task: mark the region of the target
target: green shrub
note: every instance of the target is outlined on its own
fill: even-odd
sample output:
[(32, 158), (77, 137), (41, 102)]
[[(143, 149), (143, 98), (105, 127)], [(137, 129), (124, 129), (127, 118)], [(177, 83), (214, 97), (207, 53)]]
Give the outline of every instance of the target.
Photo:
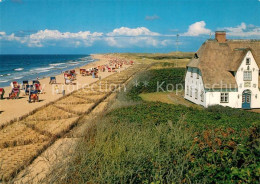
[[(140, 104), (114, 110), (109, 113), (91, 129), (86, 138), (78, 147), (75, 156), (70, 165), (70, 169), (64, 182), (75, 183), (188, 183), (258, 183), (260, 171), (259, 126), (260, 114), (252, 113), (245, 114), (244, 111), (214, 107), (204, 110), (199, 110), (186, 107), (160, 103), (147, 103)], [(235, 115), (230, 117), (226, 111)]]
[(184, 87), (185, 81), (185, 73), (186, 69), (184, 68), (170, 68), (168, 69), (161, 69), (151, 70), (144, 72), (142, 72), (139, 76), (134, 79), (132, 83), (133, 85), (129, 91), (127, 95), (133, 100), (141, 100), (141, 99), (138, 95), (141, 93), (143, 93), (160, 92), (156, 90), (158, 90), (158, 86), (162, 86), (159, 89), (160, 91), (162, 87), (165, 92), (167, 89), (167, 85), (169, 84), (173, 86), (173, 89), (169, 87), (169, 90), (176, 90), (176, 88), (181, 88), (181, 86)]

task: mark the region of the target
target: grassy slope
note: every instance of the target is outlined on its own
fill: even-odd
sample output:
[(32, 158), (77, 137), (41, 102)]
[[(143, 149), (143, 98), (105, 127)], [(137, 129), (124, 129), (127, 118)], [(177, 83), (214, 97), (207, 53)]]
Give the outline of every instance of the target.
[[(158, 183), (213, 183), (217, 182), (222, 183), (257, 183), (260, 174), (259, 149), (260, 114), (217, 106), (201, 110), (189, 107), (158, 102), (144, 102), (137, 96), (143, 92), (154, 92), (156, 80), (165, 79), (172, 82), (172, 69), (150, 71), (149, 75), (142, 74), (139, 80), (146, 79), (151, 82), (148, 87), (139, 86), (131, 88), (127, 95), (121, 94), (122, 99), (118, 97), (117, 105), (112, 106), (117, 108), (112, 110), (93, 126), (86, 135), (86, 139), (78, 145), (76, 153), (71, 161), (69, 172), (62, 182), (75, 183), (149, 183), (153, 182)], [(148, 98), (155, 98), (163, 100), (162, 93), (158, 93)], [(173, 83), (182, 82), (182, 78), (178, 77)], [(124, 99), (132, 100), (131, 101), (131, 106), (127, 106), (130, 102)], [(130, 58), (138, 57), (131, 55), (126, 55)], [(174, 74), (183, 73), (177, 70)], [(132, 102), (137, 99), (138, 103)]]

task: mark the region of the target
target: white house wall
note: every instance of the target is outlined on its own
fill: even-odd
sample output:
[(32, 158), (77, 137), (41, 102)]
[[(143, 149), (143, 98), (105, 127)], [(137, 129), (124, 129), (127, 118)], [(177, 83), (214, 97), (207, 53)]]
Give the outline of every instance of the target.
[(242, 97), (240, 95), (240, 99), (238, 99), (238, 92), (228, 92), (229, 94), (229, 99), (227, 103), (221, 103), (220, 100), (221, 96), (221, 92), (206, 92), (206, 103), (207, 101), (206, 107), (208, 107), (214, 105), (219, 105), (226, 106), (234, 108), (241, 108), (242, 101)]
[[(206, 105), (206, 99), (205, 95), (204, 84), (201, 76), (201, 72), (197, 69), (193, 68), (193, 71), (197, 70), (197, 72), (195, 73), (193, 73), (193, 77), (191, 77), (191, 72), (192, 68), (188, 68), (186, 73), (185, 82), (185, 99), (186, 99), (196, 104), (197, 104), (201, 105), (205, 107)], [(198, 92), (198, 97), (196, 100), (195, 92), (197, 88)], [(199, 75), (199, 78), (197, 78), (197, 75)], [(192, 88), (192, 91), (190, 91), (190, 88)], [(190, 96), (190, 94), (191, 92), (192, 94), (192, 96)], [(189, 93), (187, 95), (187, 90)], [(203, 95), (200, 94), (203, 92)], [(189, 89), (186, 88), (188, 87)]]
[[(260, 93), (258, 84), (259, 76), (259, 66), (257, 65), (255, 60), (250, 50), (248, 52), (242, 61), (240, 66), (237, 71), (235, 76), (237, 83), (238, 87), (238, 91), (239, 95), (242, 96), (243, 90), (244, 91), (248, 89), (252, 92), (251, 99), (251, 108), (260, 108)], [(243, 72), (248, 69), (248, 67), (249, 65), (249, 70), (247, 71), (252, 71), (252, 76), (251, 87), (245, 87), (245, 83), (243, 75)], [(250, 57), (251, 63), (252, 64), (248, 65), (246, 65), (246, 59)], [(240, 100), (238, 108), (242, 108), (242, 97), (240, 99)]]

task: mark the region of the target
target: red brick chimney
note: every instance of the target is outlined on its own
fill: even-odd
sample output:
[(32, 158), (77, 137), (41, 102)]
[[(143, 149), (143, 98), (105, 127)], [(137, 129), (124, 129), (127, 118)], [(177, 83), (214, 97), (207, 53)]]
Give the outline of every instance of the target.
[(225, 43), (226, 41), (226, 32), (224, 31), (216, 31), (215, 34), (215, 39), (220, 43)]

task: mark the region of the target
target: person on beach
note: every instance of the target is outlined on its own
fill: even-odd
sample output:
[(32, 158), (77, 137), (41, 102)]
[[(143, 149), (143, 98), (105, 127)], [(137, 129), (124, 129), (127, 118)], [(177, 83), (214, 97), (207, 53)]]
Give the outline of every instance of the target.
[(57, 84), (55, 87), (56, 94), (59, 94), (59, 88)]

